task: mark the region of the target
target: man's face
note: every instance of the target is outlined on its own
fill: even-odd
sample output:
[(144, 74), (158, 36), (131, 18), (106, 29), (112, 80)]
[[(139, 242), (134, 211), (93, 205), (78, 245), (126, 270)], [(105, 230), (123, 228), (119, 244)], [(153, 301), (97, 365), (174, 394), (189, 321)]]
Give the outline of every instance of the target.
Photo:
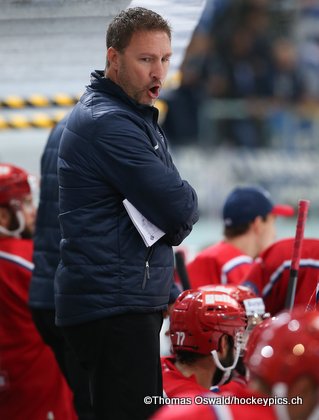
[(168, 71), (169, 65), (169, 60), (172, 53), (170, 40), (167, 34), (161, 31), (144, 31), (133, 34), (130, 42), (122, 54), (113, 49), (111, 53), (108, 51), (108, 57), (110, 64), (115, 73), (115, 82), (120, 85), (125, 92), (138, 103), (146, 105), (153, 105), (158, 97)]

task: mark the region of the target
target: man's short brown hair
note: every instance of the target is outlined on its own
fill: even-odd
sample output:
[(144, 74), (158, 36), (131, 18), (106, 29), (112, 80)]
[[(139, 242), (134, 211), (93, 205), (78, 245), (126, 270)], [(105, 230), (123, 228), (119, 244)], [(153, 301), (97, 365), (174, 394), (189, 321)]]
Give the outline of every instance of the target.
[(136, 7), (123, 10), (113, 19), (108, 28), (106, 36), (106, 44), (107, 48), (112, 47), (121, 53), (129, 44), (133, 34), (137, 32), (146, 31), (165, 31), (171, 41), (171, 26), (164, 18), (154, 11), (141, 7)]

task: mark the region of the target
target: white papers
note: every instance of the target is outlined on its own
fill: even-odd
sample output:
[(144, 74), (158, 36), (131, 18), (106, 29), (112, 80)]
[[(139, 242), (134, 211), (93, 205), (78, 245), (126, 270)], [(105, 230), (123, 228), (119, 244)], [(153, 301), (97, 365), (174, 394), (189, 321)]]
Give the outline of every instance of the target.
[(159, 240), (166, 233), (153, 224), (140, 213), (127, 199), (123, 200), (123, 204), (127, 211), (127, 212), (136, 228), (141, 236), (146, 246), (149, 247)]

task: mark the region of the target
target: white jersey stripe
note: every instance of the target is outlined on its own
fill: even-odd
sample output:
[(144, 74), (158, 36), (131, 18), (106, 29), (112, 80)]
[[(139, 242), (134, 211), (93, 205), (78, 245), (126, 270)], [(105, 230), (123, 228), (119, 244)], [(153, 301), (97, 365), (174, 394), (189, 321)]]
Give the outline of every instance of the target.
[(230, 409), (227, 405), (212, 405), (210, 406), (215, 414), (218, 420), (234, 420), (234, 418)]
[(35, 265), (31, 262), (19, 256), (2, 251), (0, 251), (0, 259), (4, 259), (5, 260), (10, 261), (23, 267), (31, 271), (33, 270), (34, 266)]
[(239, 265), (248, 263), (249, 264), (253, 263), (253, 258), (250, 257), (245, 255), (241, 255), (230, 260), (221, 267), (221, 284), (225, 284), (224, 285), (228, 283), (227, 279), (227, 275), (229, 271), (230, 271)]
[[(285, 260), (274, 272), (270, 277), (269, 283), (267, 283), (262, 292), (262, 297), (264, 297), (268, 295), (275, 284), (279, 279), (281, 275), (285, 269), (289, 269), (291, 265), (291, 260)], [(310, 267), (319, 268), (319, 260), (312, 259), (308, 258), (310, 259), (301, 259), (299, 265), (301, 267)]]

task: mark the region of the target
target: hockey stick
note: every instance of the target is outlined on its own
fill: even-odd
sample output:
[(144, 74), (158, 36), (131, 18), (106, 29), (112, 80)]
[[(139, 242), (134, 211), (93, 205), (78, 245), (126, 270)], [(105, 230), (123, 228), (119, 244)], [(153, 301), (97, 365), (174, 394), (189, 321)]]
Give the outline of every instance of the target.
[(191, 288), (189, 279), (185, 263), (184, 255), (182, 251), (175, 251), (175, 256), (176, 270), (179, 276), (183, 289), (183, 290), (187, 290)]
[(289, 279), (286, 297), (285, 306), (286, 309), (292, 310), (294, 304), (298, 275), (299, 266), (302, 244), (304, 233), (305, 224), (307, 217), (310, 202), (307, 200), (300, 200), (298, 208), (298, 215), (296, 229), (295, 239), (293, 245), (293, 249), (291, 262)]

